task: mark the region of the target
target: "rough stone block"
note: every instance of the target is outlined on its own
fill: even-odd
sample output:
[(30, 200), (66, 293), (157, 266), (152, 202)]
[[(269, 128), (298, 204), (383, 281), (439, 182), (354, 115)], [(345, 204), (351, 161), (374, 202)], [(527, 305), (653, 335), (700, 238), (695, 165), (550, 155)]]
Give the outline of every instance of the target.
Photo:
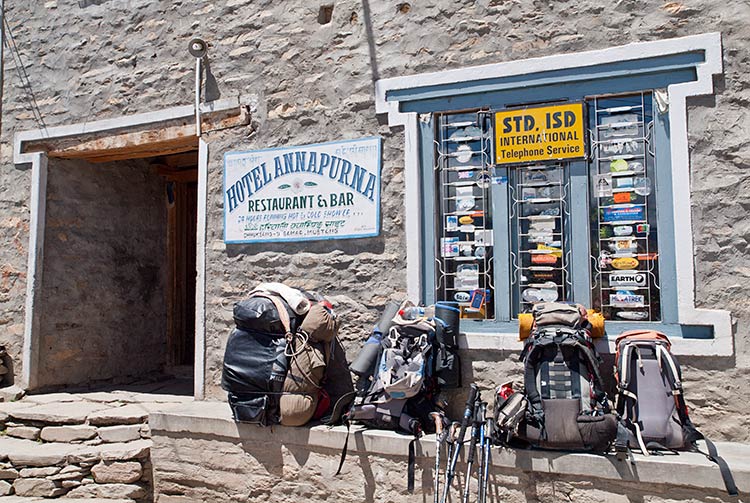
[[(77, 450), (69, 452), (66, 458), (66, 462), (69, 464), (74, 464), (92, 466), (98, 462), (101, 459), (99, 449), (95, 446), (89, 446), (81, 445)], [(59, 445), (66, 445), (67, 444), (58, 444)]]
[(92, 474), (96, 483), (108, 483), (129, 484), (137, 481), (141, 478), (143, 471), (142, 465), (135, 460), (130, 462), (103, 462), (97, 465), (92, 468)]
[(18, 471), (14, 468), (7, 466), (9, 467), (0, 467), (0, 480), (12, 480), (17, 479), (19, 475)]
[(97, 433), (96, 428), (91, 426), (49, 426), (43, 428), (41, 432), (41, 439), (48, 442), (69, 442), (87, 440), (95, 437)]
[(47, 394), (33, 395), (27, 395), (23, 400), (27, 402), (32, 402), (36, 404), (63, 403), (68, 402), (80, 402), (84, 400), (76, 394), (66, 393), (45, 393)]
[(119, 442), (127, 442), (141, 439), (141, 425), (137, 424), (132, 425), (122, 425), (106, 427), (100, 427), (98, 430), (98, 434), (102, 441), (110, 443)]
[(143, 423), (148, 417), (149, 413), (143, 404), (131, 404), (118, 407), (114, 407), (108, 406), (103, 410), (96, 411), (89, 415), (89, 420), (90, 424), (98, 426), (133, 424)]
[(59, 486), (53, 481), (42, 478), (19, 478), (14, 481), (13, 486), (14, 491), (18, 496), (37, 497), (56, 497), (67, 492)]
[(4, 388), (0, 388), (0, 402), (14, 402), (19, 399), (23, 397), (25, 393), (23, 389), (16, 385), (12, 385)]
[(30, 440), (38, 440), (40, 432), (40, 428), (27, 426), (13, 426), (6, 429), (6, 434), (11, 437), (20, 438)]
[(33, 441), (9, 438), (0, 438), (0, 452), (5, 452), (13, 465), (18, 466), (42, 467), (58, 465), (64, 462), (72, 447), (70, 444), (59, 444), (55, 443), (41, 444)]
[(150, 440), (137, 440), (137, 441), (126, 443), (105, 444), (98, 447), (100, 454), (100, 459), (104, 461), (125, 461), (135, 459), (143, 459), (149, 456), (152, 443)]
[(39, 468), (25, 468), (21, 469), (20, 473), (20, 477), (25, 478), (42, 478), (49, 477), (55, 475), (60, 472), (61, 468), (59, 467), (43, 467)]
[(0, 480), (0, 496), (5, 496), (11, 494), (13, 486), (9, 483), (4, 480)]
[(81, 486), (81, 482), (78, 480), (73, 479), (69, 479), (67, 480), (63, 480), (61, 484), (62, 484), (62, 487), (66, 489), (70, 489), (75, 488)]
[(10, 411), (10, 416), (18, 420), (39, 422), (53, 424), (80, 424), (84, 423), (89, 415), (108, 407), (109, 406), (97, 403), (81, 402), (65, 402), (61, 403), (50, 403), (27, 407), (16, 410)]
[(94, 484), (82, 485), (70, 491), (67, 496), (73, 498), (104, 498), (108, 499), (121, 498), (127, 498), (138, 499), (144, 497), (146, 493), (145, 489), (139, 485), (129, 484)]

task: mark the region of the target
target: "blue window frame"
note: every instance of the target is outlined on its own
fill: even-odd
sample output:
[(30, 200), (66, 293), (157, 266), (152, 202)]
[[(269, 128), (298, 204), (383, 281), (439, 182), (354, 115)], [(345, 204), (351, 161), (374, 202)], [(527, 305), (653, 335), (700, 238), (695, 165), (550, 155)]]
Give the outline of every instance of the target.
[[(478, 271), (480, 278), (468, 277), (462, 290), (489, 291), (483, 311), (469, 315), (462, 325), (466, 332), (516, 332), (516, 317), (523, 304), (523, 294), (518, 278), (518, 235), (529, 230), (519, 220), (519, 199), (512, 190), (522, 184), (524, 173), (512, 167), (495, 167), (486, 162), (482, 170), (488, 172), (493, 182), (473, 192), (442, 191), (443, 184), (460, 182), (444, 176), (444, 169), (455, 165), (459, 141), (450, 146), (446, 136), (445, 125), (470, 122), (469, 127), (482, 127), (476, 145), (463, 150), (485, 159), (492, 142), (485, 139), (492, 122), (484, 120), (491, 112), (527, 105), (585, 100), (588, 110), (592, 147), (590, 159), (560, 163), (555, 167), (564, 181), (557, 198), (560, 212), (566, 214), (565, 224), (554, 230), (560, 234), (561, 261), (570, 257), (560, 268), (558, 298), (597, 307), (607, 312), (609, 333), (635, 328), (657, 328), (669, 335), (696, 338), (712, 338), (712, 326), (678, 325), (675, 256), (675, 236), (669, 233), (673, 228), (672, 179), (668, 114), (659, 112), (651, 97), (654, 91), (672, 84), (696, 80), (695, 65), (701, 63), (704, 53), (699, 51), (657, 58), (600, 65), (575, 70), (555, 71), (475, 81), (461, 85), (440, 85), (395, 91), (385, 98), (399, 101), (400, 111), (419, 113), (423, 248), (422, 272), (423, 303), (451, 298), (444, 281), (446, 258), (459, 263), (477, 253), (476, 241), (472, 249), (460, 236), (457, 243), (444, 241), (448, 213), (460, 213), (457, 201), (487, 196), (481, 219), (474, 218), (470, 225), (491, 231), (492, 244), (483, 241), (480, 261), (487, 265)], [(634, 135), (649, 139), (641, 153), (643, 173), (651, 182), (652, 192), (641, 196), (626, 186), (616, 188), (636, 198), (630, 202), (608, 200), (594, 191), (593, 182), (597, 174), (603, 174), (618, 157), (601, 155), (601, 131), (633, 126), (599, 121), (632, 104), (611, 105), (619, 100), (630, 101), (641, 100), (640, 116), (620, 122), (636, 122)], [(615, 268), (602, 267), (602, 253), (619, 253), (608, 246), (633, 246), (639, 240), (649, 248), (638, 255), (646, 257), (658, 246), (658, 261), (652, 257), (647, 269), (648, 284), (642, 287), (637, 283), (617, 291), (609, 279)], [(602, 227), (612, 230), (611, 222), (602, 222), (602, 212), (626, 204), (641, 205), (644, 219), (631, 225), (646, 224), (648, 230), (625, 240), (601, 231)], [(617, 315), (630, 312), (648, 313), (645, 321)], [(444, 207), (447, 197), (456, 202), (451, 211)], [(628, 176), (612, 172), (610, 178), (627, 180)], [(473, 299), (460, 298), (470, 308)], [(458, 276), (460, 271), (456, 268), (448, 272)]]

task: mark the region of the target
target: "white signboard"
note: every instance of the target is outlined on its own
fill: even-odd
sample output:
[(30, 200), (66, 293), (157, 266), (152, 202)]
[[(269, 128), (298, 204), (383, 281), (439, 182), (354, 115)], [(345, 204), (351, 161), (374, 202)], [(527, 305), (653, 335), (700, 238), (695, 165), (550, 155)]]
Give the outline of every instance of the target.
[(226, 243), (241, 243), (356, 238), (378, 236), (380, 224), (381, 155), (381, 137), (361, 139), (292, 147), (245, 152), (229, 152), (224, 155), (224, 219)]
[(618, 271), (610, 273), (609, 282), (611, 287), (628, 287), (626, 286), (645, 287), (647, 284), (647, 273), (639, 271)]

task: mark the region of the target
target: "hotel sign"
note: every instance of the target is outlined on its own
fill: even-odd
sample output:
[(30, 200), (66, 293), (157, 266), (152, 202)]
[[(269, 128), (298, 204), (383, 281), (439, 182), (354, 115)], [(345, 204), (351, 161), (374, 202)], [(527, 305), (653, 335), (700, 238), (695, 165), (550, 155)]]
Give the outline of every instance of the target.
[(381, 139), (376, 137), (353, 140), (246, 152), (229, 152), (224, 155), (224, 222), (226, 243), (239, 243), (295, 241), (370, 237), (379, 235), (380, 218), (381, 158)]

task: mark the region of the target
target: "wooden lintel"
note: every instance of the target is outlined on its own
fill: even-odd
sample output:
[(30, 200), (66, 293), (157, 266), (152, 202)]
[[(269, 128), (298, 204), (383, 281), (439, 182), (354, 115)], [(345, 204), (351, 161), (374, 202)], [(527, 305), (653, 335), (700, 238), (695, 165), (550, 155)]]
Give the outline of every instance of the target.
[[(83, 159), (92, 162), (105, 162), (170, 155), (198, 150), (198, 140), (194, 123), (190, 123), (188, 118), (157, 127), (153, 125), (136, 131), (120, 131), (107, 134), (92, 134), (54, 140), (40, 140), (26, 143), (26, 152), (46, 152), (50, 158)], [(202, 132), (208, 132), (250, 124), (250, 116), (247, 107), (241, 106), (234, 109), (220, 112), (205, 113), (201, 116)]]

